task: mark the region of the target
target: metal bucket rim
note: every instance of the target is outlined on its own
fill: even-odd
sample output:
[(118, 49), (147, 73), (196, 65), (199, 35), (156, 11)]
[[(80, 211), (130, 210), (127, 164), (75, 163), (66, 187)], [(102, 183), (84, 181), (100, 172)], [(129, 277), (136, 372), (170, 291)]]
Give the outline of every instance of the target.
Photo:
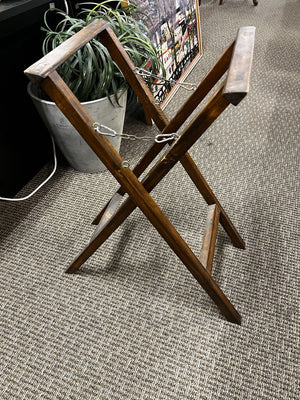
[[(34, 83), (30, 81), (27, 86), (27, 91), (30, 96), (37, 101), (41, 103), (50, 105), (54, 105), (56, 106), (55, 102), (47, 100), (42, 99), (33, 93), (32, 88), (34, 87)], [(107, 97), (103, 97), (98, 99), (84, 102), (79, 102), (83, 105), (86, 105), (108, 100), (108, 97)], [(124, 90), (124, 92), (120, 97), (127, 95), (127, 90)], [(115, 105), (118, 107), (123, 107), (121, 106)], [(110, 96), (109, 97), (114, 97), (112, 96), (114, 95)], [(122, 89), (119, 90), (122, 91)]]

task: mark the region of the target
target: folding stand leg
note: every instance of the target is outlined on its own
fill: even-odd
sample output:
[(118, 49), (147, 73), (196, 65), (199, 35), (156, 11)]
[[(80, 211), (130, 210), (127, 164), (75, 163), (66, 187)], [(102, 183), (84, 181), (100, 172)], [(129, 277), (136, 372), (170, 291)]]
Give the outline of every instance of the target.
[[(122, 196), (118, 193), (124, 194), (122, 187), (113, 197), (108, 204), (97, 217), (97, 223), (101, 221), (98, 226), (90, 243), (71, 265), (67, 271), (71, 273), (76, 271), (87, 259), (122, 223), (135, 208), (130, 198), (126, 201), (122, 207), (117, 211), (117, 205), (121, 200)], [(208, 205), (215, 204), (217, 205), (220, 212), (220, 222), (229, 236), (233, 244), (239, 248), (245, 248), (244, 242), (225, 211), (193, 161), (189, 156), (187, 152), (179, 159), (196, 186), (206, 201)], [(149, 193), (158, 182), (157, 179), (155, 185), (151, 184), (149, 178), (143, 183)], [(156, 172), (154, 174), (157, 178)]]
[(204, 238), (202, 243), (202, 247), (199, 260), (207, 270), (210, 274), (212, 272), (212, 268), (214, 253), (215, 246), (217, 235), (220, 211), (217, 205), (215, 204), (209, 206), (206, 229), (205, 231)]
[[(127, 201), (126, 207), (122, 206), (116, 214), (118, 217), (118, 221), (112, 217), (97, 236), (90, 243), (69, 268), (67, 272), (74, 272), (94, 251), (103, 240), (109, 236), (109, 229), (111, 233), (115, 227), (110, 222), (114, 220), (118, 225), (123, 220), (138, 206), (161, 235), (217, 305), (226, 318), (231, 322), (240, 323), (240, 316), (233, 306), (218, 286), (213, 280), (210, 274), (191, 250), (159, 207), (151, 197), (148, 192), (154, 188), (157, 184), (173, 167), (179, 159), (195, 142), (207, 128), (229, 104), (227, 100), (222, 97), (223, 85), (209, 103), (194, 121), (171, 148), (167, 154), (149, 173), (143, 184), (137, 178), (129, 168), (122, 169), (122, 176), (118, 173), (119, 180), (123, 181), (125, 187), (130, 197)], [(210, 113), (213, 108), (215, 110), (214, 114)]]
[(181, 158), (181, 162), (184, 167), (188, 172), (190, 177), (209, 206), (210, 205), (216, 204), (220, 212), (220, 222), (226, 232), (230, 238), (233, 245), (238, 248), (245, 249), (245, 245), (244, 241), (235, 227), (224, 209), (210, 187), (196, 165), (191, 158), (187, 163), (186, 160), (187, 154)]
[[(146, 190), (150, 192), (165, 175), (175, 164), (179, 160), (185, 159), (187, 168), (190, 172), (190, 175), (204, 197), (209, 204), (217, 204), (217, 213), (221, 212), (223, 223), (233, 242), (237, 246), (243, 248), (244, 243), (224, 211), (220, 204), (200, 173), (197, 168), (190, 168), (194, 165), (192, 161), (187, 159), (187, 151), (208, 127), (219, 115), (226, 108), (229, 103), (222, 95), (223, 89), (222, 85), (216, 94), (211, 100), (206, 107), (182, 135), (163, 159), (163, 160), (152, 169), (143, 183)], [(135, 207), (133, 200), (129, 198), (126, 203), (119, 210), (105, 225), (101, 227), (99, 234), (94, 238), (84, 251), (69, 268), (68, 272), (74, 272), (95, 250), (127, 217), (131, 213)], [(213, 252), (211, 248), (206, 263), (210, 273), (212, 263), (211, 256)], [(158, 228), (158, 230), (176, 253), (182, 260), (191, 272), (194, 274), (190, 268), (164, 236)], [(214, 247), (214, 240), (209, 239), (208, 243)], [(216, 222), (213, 226), (216, 233)], [(203, 260), (203, 250), (201, 256)]]
[[(225, 109), (231, 103), (236, 105), (248, 92), (254, 33), (253, 27), (244, 28), (241, 34), (242, 40), (235, 44), (236, 56), (232, 59), (225, 87), (221, 85), (205, 106), (192, 121), (161, 160), (155, 164), (144, 180), (140, 182), (134, 172), (125, 165), (122, 158), (106, 138), (97, 134), (93, 127), (93, 120), (57, 73), (56, 68), (73, 52), (101, 31), (105, 35), (109, 34), (110, 29), (98, 21), (94, 22), (24, 72), (32, 79), (41, 81), (41, 86), (54, 101), (107, 168), (121, 185), (120, 191), (128, 193), (129, 197), (117, 211), (117, 206), (121, 193), (110, 202), (108, 207), (102, 214), (101, 222), (98, 231), (92, 239), (90, 243), (70, 267), (68, 271), (73, 273), (120, 224), (138, 206), (148, 219), (209, 295), (226, 318), (231, 322), (240, 323), (241, 319), (238, 313), (211, 276), (212, 256), (215, 241), (218, 218), (222, 216), (233, 241), (242, 246), (242, 244), (229, 223), (218, 203), (210, 209), (209, 224), (203, 249), (200, 256), (205, 265), (197, 258), (150, 195), (151, 191), (175, 165), (179, 161), (183, 161), (192, 178), (206, 195), (207, 202), (211, 202), (215, 196), (209, 193), (210, 189), (197, 169), (194, 171), (194, 165), (187, 152), (190, 148)], [(142, 83), (133, 88), (145, 101), (147, 111), (154, 110), (154, 114), (160, 129), (170, 129), (170, 125), (161, 111), (150, 105), (148, 94), (144, 91)], [(110, 50), (118, 55), (120, 44), (112, 42)], [(134, 75), (132, 70), (128, 75)]]
[[(167, 118), (161, 109), (155, 105), (154, 99), (151, 93), (140, 76), (134, 73), (135, 68), (128, 56), (121, 46), (111, 46), (116, 42), (116, 38), (111, 30), (102, 32), (101, 40), (105, 43), (107, 47), (113, 47), (114, 50), (112, 55), (122, 71), (131, 86), (139, 96), (140, 100), (144, 106), (145, 111), (151, 116), (162, 133), (170, 133), (177, 132), (186, 120), (228, 69), (232, 55), (235, 42), (232, 43), (223, 53), (210, 71), (182, 107), (179, 109), (174, 118), (169, 122)], [(154, 143), (151, 147), (145, 154), (136, 166), (133, 171), (138, 178), (164, 147), (166, 143)], [(188, 153), (182, 157), (180, 161), (186, 171), (193, 181), (200, 181), (204, 179)], [(94, 219), (92, 223), (97, 225), (110, 202), (107, 204)], [(121, 186), (116, 194), (116, 197), (125, 193)], [(203, 185), (195, 184), (202, 195), (202, 192), (200, 189)], [(111, 202), (115, 203), (114, 198)]]

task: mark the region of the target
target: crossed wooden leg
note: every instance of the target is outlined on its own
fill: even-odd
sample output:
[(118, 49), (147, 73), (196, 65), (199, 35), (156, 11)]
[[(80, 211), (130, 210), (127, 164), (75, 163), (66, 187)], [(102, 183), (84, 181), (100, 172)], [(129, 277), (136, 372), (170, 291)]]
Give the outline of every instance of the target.
[[(240, 323), (240, 316), (233, 306), (212, 278), (210, 272), (204, 266), (191, 250), (165, 215), (150, 195), (151, 191), (186, 153), (190, 148), (229, 104), (227, 100), (222, 97), (223, 86), (222, 85), (206, 106), (186, 129), (181, 136), (171, 147), (165, 156), (155, 165), (141, 183), (129, 168), (131, 178), (124, 181), (124, 186), (130, 197), (115, 211), (120, 195), (115, 196), (102, 214), (102, 218), (94, 236), (91, 241), (66, 271), (73, 274), (94, 252), (120, 225), (128, 216), (138, 206), (185, 265), (218, 306), (226, 318), (231, 322)], [(243, 247), (243, 242), (233, 225), (217, 201), (218, 208), (232, 239), (239, 247)], [(204, 185), (210, 200), (215, 198), (211, 191)], [(196, 174), (202, 183), (200, 177)]]
[[(31, 79), (39, 81), (42, 88), (58, 106), (111, 173), (121, 186), (116, 194), (96, 218), (100, 222), (91, 241), (71, 265), (67, 272), (75, 272), (128, 216), (138, 206), (179, 258), (186, 266), (216, 304), (225, 317), (231, 322), (240, 323), (242, 318), (211, 276), (212, 259), (217, 229), (219, 219), (235, 246), (244, 248), (244, 243), (212, 191), (187, 152), (230, 103), (236, 105), (248, 93), (254, 41), (254, 27), (245, 27), (240, 29), (235, 43), (229, 47), (186, 104), (179, 111), (176, 118), (169, 123), (162, 110), (155, 106), (152, 96), (144, 82), (134, 73), (135, 69), (124, 50), (108, 26), (99, 21), (94, 21), (63, 44), (27, 69), (25, 72)], [(190, 114), (188, 107), (194, 110), (201, 100), (212, 88), (228, 68), (228, 76), (225, 84), (220, 85), (213, 96), (173, 143), (166, 154), (154, 165), (141, 183), (137, 177), (149, 164), (161, 149), (160, 145), (154, 145), (133, 171), (125, 165), (122, 158), (106, 138), (96, 133), (93, 127), (94, 121), (55, 70), (65, 59), (97, 34), (99, 34), (126, 78), (139, 97), (147, 113), (163, 133), (175, 133)], [(199, 260), (195, 255), (151, 196), (150, 193), (179, 160), (209, 205), (208, 224)], [(118, 209), (119, 201), (124, 193), (128, 193), (128, 198)]]

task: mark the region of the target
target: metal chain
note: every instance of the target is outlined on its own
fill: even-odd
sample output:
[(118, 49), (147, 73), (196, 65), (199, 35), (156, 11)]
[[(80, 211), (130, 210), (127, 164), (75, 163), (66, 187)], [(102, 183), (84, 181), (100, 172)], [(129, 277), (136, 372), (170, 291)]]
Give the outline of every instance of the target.
[[(136, 67), (135, 70), (137, 74), (144, 78), (147, 78), (151, 77), (156, 78), (163, 82), (167, 82), (171, 84), (171, 85), (175, 85), (176, 84), (184, 89), (189, 91), (193, 91), (196, 90), (197, 86), (197, 85), (194, 84), (189, 82), (179, 82), (173, 79), (168, 79), (162, 76), (156, 75), (151, 73), (151, 72), (138, 67)], [(162, 85), (165, 83), (155, 83), (158, 85)]]
[[(101, 135), (112, 137), (121, 137), (128, 140), (134, 140), (153, 141), (153, 138), (156, 143), (162, 143), (173, 140), (177, 139), (178, 137), (176, 133), (169, 133), (165, 134), (161, 133), (156, 135), (154, 138), (151, 136), (138, 136), (131, 134), (118, 133), (114, 130), (98, 122), (94, 122), (93, 127), (96, 132)], [(172, 79), (168, 79), (151, 73), (151, 72), (138, 67), (136, 67), (135, 70), (137, 74), (144, 78), (148, 78), (151, 77), (156, 78), (164, 82), (168, 82), (172, 85), (178, 84), (177, 85), (187, 90), (191, 91), (196, 89), (197, 87), (196, 85), (188, 82), (178, 82)], [(162, 84), (161, 82), (156, 84)]]
[(94, 122), (93, 127), (96, 132), (101, 135), (112, 137), (121, 137), (128, 140), (136, 140), (153, 141), (153, 140), (157, 143), (162, 143), (176, 139), (177, 137), (176, 133), (158, 134), (153, 138), (152, 136), (138, 136), (131, 134), (118, 133), (114, 130), (98, 122)]

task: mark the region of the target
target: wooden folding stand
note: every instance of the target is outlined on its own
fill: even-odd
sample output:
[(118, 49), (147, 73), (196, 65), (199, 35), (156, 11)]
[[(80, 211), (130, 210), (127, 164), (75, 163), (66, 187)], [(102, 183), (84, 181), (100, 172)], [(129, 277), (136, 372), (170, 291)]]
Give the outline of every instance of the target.
[[(90, 242), (69, 267), (67, 272), (74, 273), (122, 223), (138, 206), (216, 304), (225, 317), (230, 321), (238, 324), (242, 321), (240, 315), (213, 279), (211, 274), (217, 229), (219, 221), (235, 246), (244, 249), (244, 242), (206, 181), (187, 152), (199, 138), (230, 104), (237, 105), (246, 95), (249, 89), (249, 85), (254, 43), (255, 27), (240, 27), (236, 40), (228, 48), (170, 122), (159, 106), (155, 104), (154, 97), (124, 50), (108, 24), (100, 21), (94, 21), (89, 25), (31, 66), (24, 72), (31, 80), (38, 81), (41, 87), (58, 106), (120, 184), (120, 188), (94, 220), (93, 223), (98, 225)], [(148, 119), (152, 119), (163, 134), (177, 132), (181, 126), (228, 69), (227, 79), (217, 87), (204, 106), (191, 121), (178, 138), (174, 139), (166, 153), (151, 169), (141, 182), (138, 178), (141, 174), (160, 152), (167, 142), (154, 143), (132, 171), (104, 135), (98, 135), (94, 128), (94, 121), (76, 98), (56, 71), (58, 66), (96, 35), (107, 48), (132, 88), (140, 99)], [(208, 222), (200, 257), (195, 255), (157, 204), (149, 194), (179, 160), (209, 206)], [(120, 205), (122, 197), (126, 192), (130, 196)]]

